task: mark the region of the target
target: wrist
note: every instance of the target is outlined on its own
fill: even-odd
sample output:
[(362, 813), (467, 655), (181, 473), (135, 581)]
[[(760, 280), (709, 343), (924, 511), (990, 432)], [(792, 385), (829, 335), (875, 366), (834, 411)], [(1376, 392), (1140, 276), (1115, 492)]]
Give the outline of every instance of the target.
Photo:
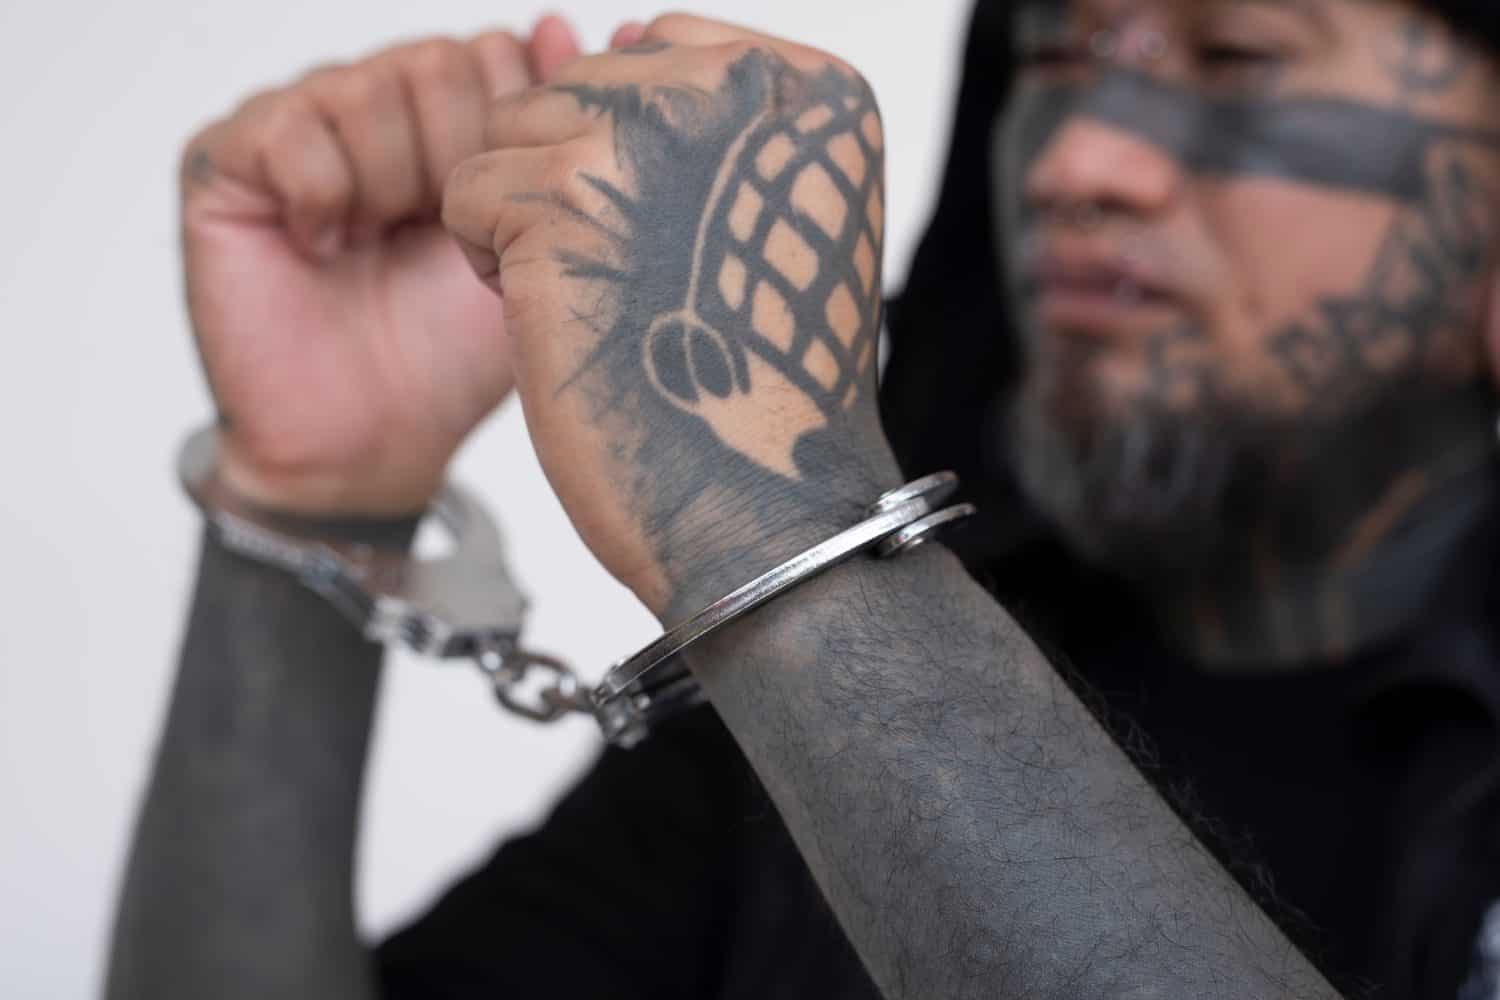
[(689, 617), (776, 566), (865, 519), (869, 507), (879, 496), (901, 483), (900, 469), (884, 448), (881, 453), (821, 474), (721, 494), (709, 512), (689, 514), (660, 548), (669, 555), (661, 561), (667, 589), (653, 599), (636, 591), (666, 627)]
[(894, 558), (856, 557), (771, 602), (687, 651), (688, 664), (712, 701), (719, 705), (721, 695), (748, 691), (773, 680), (775, 672), (791, 664), (806, 663), (810, 651), (823, 650), (815, 659), (820, 669), (837, 670), (849, 677), (874, 661), (927, 660), (932, 654), (935, 635), (950, 647), (995, 648), (989, 636), (997, 606), (950, 551), (939, 545), (928, 545)]
[(408, 462), (375, 462), (353, 471), (319, 467), (279, 467), (248, 459), (231, 439), (222, 442), (217, 475), (226, 489), (259, 509), (292, 517), (322, 519), (399, 520), (421, 517), (442, 485), (442, 468), (432, 471), (413, 470)]

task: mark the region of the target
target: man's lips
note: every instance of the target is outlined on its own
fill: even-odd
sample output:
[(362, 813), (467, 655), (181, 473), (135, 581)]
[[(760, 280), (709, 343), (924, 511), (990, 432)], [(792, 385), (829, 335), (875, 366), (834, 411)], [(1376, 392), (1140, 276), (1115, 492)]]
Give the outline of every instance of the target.
[(1025, 275), (1025, 286), (1030, 304), (1043, 329), (1070, 331), (1106, 337), (1127, 336), (1141, 330), (1158, 328), (1164, 316), (1179, 312), (1185, 304), (1182, 296), (1145, 265), (1118, 255), (1081, 252), (1044, 251), (1034, 258)]

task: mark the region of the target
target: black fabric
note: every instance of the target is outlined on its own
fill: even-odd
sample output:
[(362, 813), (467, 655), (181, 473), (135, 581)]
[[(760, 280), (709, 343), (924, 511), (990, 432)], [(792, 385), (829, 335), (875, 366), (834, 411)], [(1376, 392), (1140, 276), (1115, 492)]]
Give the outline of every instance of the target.
[(1124, 592), (1073, 564), (1054, 540), (1042, 539), (1012, 554), (1007, 574), (996, 582), (998, 595), (1035, 635), (1174, 807), (1298, 943), (1351, 997), (1453, 998), (1466, 972), (1483, 913), (1500, 898), (1500, 627), (1500, 510), (1495, 510), (1436, 594), (1419, 629), (1340, 667), (1214, 677), (1180, 662), (1158, 644), (1143, 613)]
[(1419, 0), (1422, 4), (1444, 17), (1459, 30), (1495, 51), (1500, 52), (1500, 6), (1492, 0)]
[[(1347, 994), (1395, 1000), (1455, 997), (1483, 913), (1500, 895), (1500, 651), (1497, 529), (1476, 536), (1418, 631), (1341, 668), (1229, 679), (1200, 674), (1160, 649), (1138, 609), (1108, 581), (1080, 569), (1021, 500), (1004, 458), (987, 445), (1018, 366), (999, 298), (987, 162), (989, 133), (1006, 86), (1006, 3), (984, 0), (975, 10), (950, 153), (936, 216), (918, 251), (905, 293), (889, 309), (892, 351), (881, 407), (892, 442), (909, 472), (957, 469), (985, 514), (960, 542), (966, 562), (1029, 629), (1187, 821)], [(538, 833), (513, 841), (376, 953), (386, 997), (849, 998), (878, 997), (745, 760), (710, 709), (677, 721), (634, 752), (608, 751)], [(1495, 31), (1496, 5), (1449, 0), (1475, 30)]]
[[(1232, 679), (1201, 674), (1160, 650), (1126, 597), (1080, 571), (1049, 541), (1015, 551), (998, 589), (1188, 822), (1348, 995), (1388, 998), (1454, 997), (1466, 971), (1482, 915), (1500, 896), (1500, 636), (1497, 629), (1499, 532), (1487, 528), (1449, 581), (1421, 631), (1340, 668)], [(518, 997), (871, 998), (878, 997), (743, 757), (709, 709), (679, 719), (634, 752), (610, 750), (538, 833), (507, 844), (485, 866), (449, 892), (427, 916), (383, 945), (378, 956), (388, 998)]]
[(450, 890), (422, 920), (384, 943), (376, 953), (385, 996), (393, 998), (674, 998), (760, 1000), (785, 997), (859, 1000), (878, 997), (750, 768), (713, 712), (703, 708), (668, 724), (635, 751), (608, 750), (538, 833), (505, 844), (483, 868)]

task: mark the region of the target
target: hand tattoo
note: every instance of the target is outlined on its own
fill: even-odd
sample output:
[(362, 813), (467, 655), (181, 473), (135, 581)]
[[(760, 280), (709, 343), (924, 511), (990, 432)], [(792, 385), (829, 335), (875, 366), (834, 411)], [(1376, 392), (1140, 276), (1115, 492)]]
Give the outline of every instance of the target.
[[(853, 405), (870, 383), (881, 305), (880, 262), (883, 216), (883, 146), (878, 117), (868, 88), (831, 69), (814, 76), (801, 75), (776, 58), (756, 51), (733, 65), (719, 91), (709, 95), (677, 88), (565, 87), (585, 109), (613, 116), (618, 159), (629, 165), (638, 189), (633, 197), (601, 177), (588, 179), (612, 201), (625, 223), (617, 238), (619, 264), (563, 254), (568, 275), (586, 284), (612, 284), (622, 307), (584, 366), (614, 371), (621, 396), (644, 379), (680, 416), (706, 425), (721, 444), (765, 471), (790, 479), (800, 478), (798, 446)], [(792, 418), (780, 439), (745, 418), (738, 406), (751, 393), (773, 396)]]

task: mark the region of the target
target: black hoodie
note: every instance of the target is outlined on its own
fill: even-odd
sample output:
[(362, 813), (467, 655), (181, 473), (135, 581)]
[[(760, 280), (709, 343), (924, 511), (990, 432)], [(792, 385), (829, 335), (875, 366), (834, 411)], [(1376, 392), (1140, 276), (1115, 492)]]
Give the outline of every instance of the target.
[[(909, 472), (957, 469), (985, 514), (956, 544), (966, 562), (1038, 639), (1182, 814), (1291, 935), (1348, 995), (1419, 1000), (1455, 997), (1469, 971), (1482, 915), (1500, 896), (1500, 638), (1496, 634), (1498, 530), (1484, 529), (1418, 630), (1339, 669), (1233, 679), (1204, 676), (1161, 650), (1127, 596), (1077, 563), (1021, 499), (992, 432), (1018, 364), (998, 288), (998, 258), (990, 223), (989, 134), (1008, 85), (1007, 3), (985, 0), (975, 10), (941, 198), (902, 295), (888, 307), (893, 352), (881, 394), (889, 437)], [(609, 751), (538, 832), (511, 842), (377, 953), (381, 979), (388, 997), (878, 998), (748, 765), (709, 709), (680, 719), (633, 752)], [(1500, 3), (1438, 3), (1470, 28), (1500, 39)]]

